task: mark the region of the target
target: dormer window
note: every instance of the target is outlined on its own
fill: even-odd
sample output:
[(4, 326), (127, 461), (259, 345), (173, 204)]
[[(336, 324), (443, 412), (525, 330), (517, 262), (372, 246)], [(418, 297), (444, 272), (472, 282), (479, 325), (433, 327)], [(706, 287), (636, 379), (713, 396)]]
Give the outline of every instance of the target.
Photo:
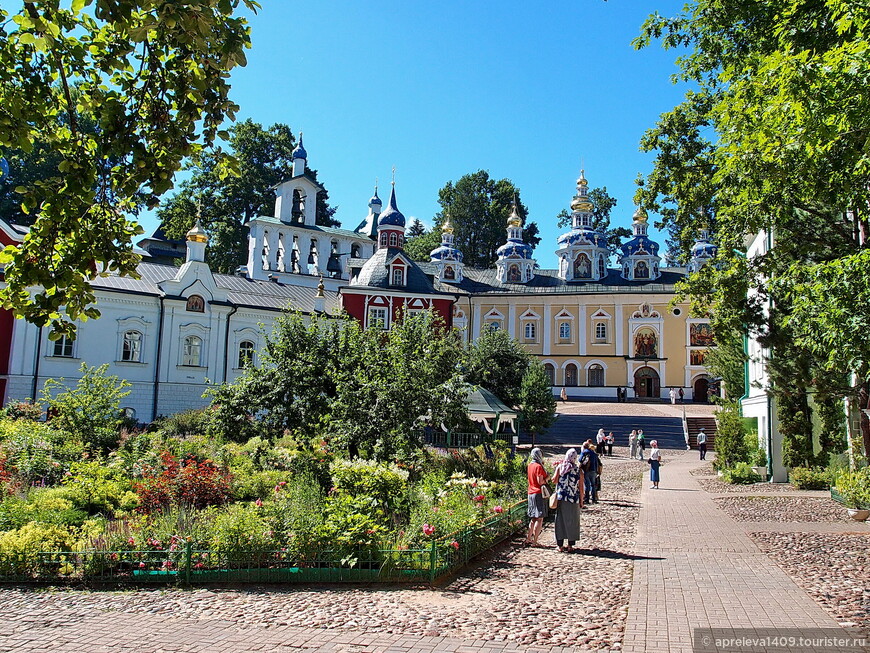
[(396, 286), (404, 286), (404, 268), (398, 266), (392, 267), (391, 281), (391, 285)]
[(204, 308), (205, 304), (204, 300), (201, 296), (197, 295), (191, 295), (187, 300), (186, 306), (186, 310), (190, 312), (204, 312)]

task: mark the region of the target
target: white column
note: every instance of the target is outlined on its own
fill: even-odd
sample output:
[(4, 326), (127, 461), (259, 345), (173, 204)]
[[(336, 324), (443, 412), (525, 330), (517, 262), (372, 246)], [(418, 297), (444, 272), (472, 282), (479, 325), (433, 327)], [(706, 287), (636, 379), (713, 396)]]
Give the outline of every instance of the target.
[(327, 266), (331, 250), (331, 241), (327, 239), (322, 238), (318, 240), (318, 271), (326, 277), (327, 271)]
[(615, 351), (616, 355), (626, 355), (625, 342), (625, 336), (623, 314), (623, 308), (622, 304), (616, 303), (615, 308), (614, 324), (615, 332)]
[(549, 356), (551, 353), (552, 331), (553, 327), (552, 314), (552, 308), (549, 303), (545, 303), (543, 313), (543, 347), (542, 351), (544, 356)]
[(471, 336), (474, 341), (479, 338), (481, 333), (482, 323), (482, 313), (481, 306), (478, 304), (474, 305), (473, 314), (473, 324)]
[(279, 234), (277, 229), (273, 229), (269, 234), (269, 264), (270, 270), (274, 270), (277, 271), (278, 250), (279, 240)]
[(508, 331), (511, 337), (516, 338), (516, 307), (515, 303), (510, 303), (509, 306), (507, 321), (508, 321)]
[(581, 303), (578, 307), (578, 353), (581, 357), (587, 355), (588, 329), (587, 306)]

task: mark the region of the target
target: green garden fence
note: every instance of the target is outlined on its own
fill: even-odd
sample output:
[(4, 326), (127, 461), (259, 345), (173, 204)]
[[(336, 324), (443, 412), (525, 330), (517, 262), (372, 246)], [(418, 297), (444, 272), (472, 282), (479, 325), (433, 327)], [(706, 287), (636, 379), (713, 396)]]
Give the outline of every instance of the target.
[(15, 555), (0, 555), (0, 583), (29, 583), (60, 584), (67, 583), (157, 585), (175, 584), (196, 585), (230, 583), (431, 582), (466, 565), (468, 561), (512, 535), (525, 524), (526, 501), (506, 508), (501, 514), (489, 517), (456, 532), (436, 539), (418, 548), (396, 549), (377, 549), (362, 547), (350, 556), (337, 550), (326, 550), (302, 558), (292, 557), (285, 551), (272, 551), (235, 557), (195, 548), (189, 543), (167, 550), (51, 552), (31, 551)]

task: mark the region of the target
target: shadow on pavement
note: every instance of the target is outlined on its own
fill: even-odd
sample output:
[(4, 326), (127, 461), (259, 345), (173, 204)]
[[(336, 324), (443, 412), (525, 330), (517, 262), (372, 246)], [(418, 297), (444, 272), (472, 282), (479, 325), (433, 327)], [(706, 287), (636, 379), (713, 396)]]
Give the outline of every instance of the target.
[(572, 553), (607, 559), (632, 560), (662, 560), (666, 559), (662, 557), (638, 555), (615, 551), (593, 548), (594, 549), (582, 548), (575, 548)]

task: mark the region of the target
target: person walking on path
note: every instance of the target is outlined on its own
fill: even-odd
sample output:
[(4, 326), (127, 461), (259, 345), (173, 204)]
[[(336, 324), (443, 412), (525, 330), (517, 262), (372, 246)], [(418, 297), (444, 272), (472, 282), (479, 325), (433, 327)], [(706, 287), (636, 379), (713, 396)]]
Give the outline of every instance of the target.
[(600, 459), (596, 452), (595, 447), (589, 440), (583, 446), (583, 450), (580, 459), (580, 466), (584, 473), (584, 491), (585, 489), (584, 503), (591, 502), (598, 503), (597, 480), (600, 463)]
[(707, 448), (707, 435), (702, 427), (697, 435), (697, 442), (700, 455), (700, 460), (705, 460), (706, 456)]
[(543, 464), (543, 454), (540, 448), (534, 447), (531, 452), (527, 471), (528, 483), (528, 504), (527, 513), (530, 520), (524, 545), (531, 546), (539, 546), (538, 541), (547, 511), (547, 505), (542, 494), (542, 488), (547, 480), (547, 474)]
[(639, 429), (637, 434), (638, 456), (639, 460), (644, 460), (645, 444), (643, 429)]
[(637, 432), (634, 428), (629, 435), (628, 441), (629, 449), (629, 456), (632, 460), (637, 457)]
[(567, 402), (567, 392), (565, 387), (562, 387), (560, 394), (560, 398), (562, 402)]
[(615, 441), (615, 437), (612, 431), (610, 431), (607, 436), (606, 440), (607, 448), (607, 455), (613, 457), (613, 448)]
[(684, 397), (685, 395), (684, 390), (681, 386), (678, 391), (679, 400), (681, 404), (684, 403)]
[(676, 404), (677, 393), (675, 389), (671, 388), (669, 392), (669, 396), (671, 404), (674, 405)]
[(660, 480), (660, 467), (662, 459), (658, 446), (657, 441), (654, 440), (650, 442), (651, 450), (648, 462), (650, 465), (650, 477), (652, 484), (651, 489), (658, 489)]
[(555, 534), (556, 544), (560, 552), (573, 552), (573, 546), (580, 538), (580, 500), (579, 483), (582, 475), (578, 460), (578, 455), (575, 448), (571, 448), (566, 453), (565, 459), (557, 468), (552, 478), (556, 488), (555, 493), (558, 500), (555, 523)]
[(600, 428), (596, 436), (595, 443), (598, 451), (603, 455), (606, 443), (606, 435), (603, 428)]

